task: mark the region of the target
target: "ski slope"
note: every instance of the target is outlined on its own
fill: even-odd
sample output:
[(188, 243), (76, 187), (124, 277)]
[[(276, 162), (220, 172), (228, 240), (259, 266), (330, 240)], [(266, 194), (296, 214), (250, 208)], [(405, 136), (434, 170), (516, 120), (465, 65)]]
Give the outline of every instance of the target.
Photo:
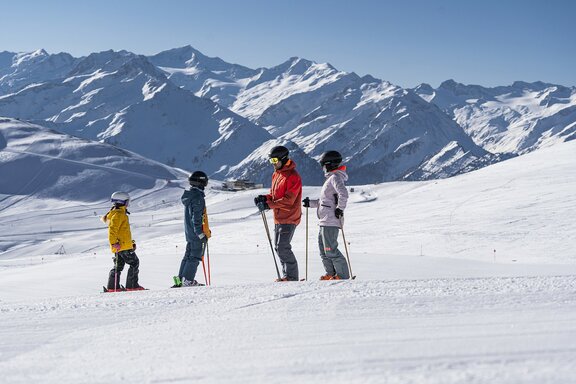
[[(0, 252), (0, 368), (3, 383), (188, 383), (320, 382), (367, 383), (572, 383), (576, 370), (576, 232), (573, 219), (576, 215), (576, 140), (548, 148), (451, 179), (424, 182), (355, 186), (346, 213), (346, 232), (353, 271), (358, 277), (355, 281), (321, 282), (316, 279), (323, 273), (316, 249), (316, 218), (309, 212), (309, 264), (306, 272), (306, 215), (296, 232), (293, 244), (305, 282), (274, 284), (275, 270), (261, 218), (251, 200), (261, 191), (225, 192), (212, 189), (206, 194), (213, 235), (210, 248), (212, 287), (169, 289), (185, 248), (180, 200), (182, 189), (173, 182), (134, 192), (131, 221), (141, 263), (140, 283), (150, 291), (99, 294), (112, 263), (106, 242), (106, 229), (98, 219), (108, 208), (108, 202), (89, 203), (31, 198), (4, 205), (0, 215), (3, 239), (14, 239)], [(304, 187), (304, 196), (316, 197), (320, 188)]]

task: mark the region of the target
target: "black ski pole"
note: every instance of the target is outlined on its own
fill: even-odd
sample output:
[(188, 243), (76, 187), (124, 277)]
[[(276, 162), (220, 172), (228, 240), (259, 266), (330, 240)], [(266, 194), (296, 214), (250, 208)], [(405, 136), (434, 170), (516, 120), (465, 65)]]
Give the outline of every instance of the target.
[(305, 245), (306, 264), (305, 279), (307, 282), (308, 278), (308, 227), (309, 229), (308, 222), (308, 207), (306, 207), (306, 237)]
[(270, 246), (275, 266), (278, 278), (279, 279), (281, 278), (280, 275), (278, 266), (275, 255), (273, 246), (267, 221), (266, 216), (264, 210), (260, 210), (264, 225), (266, 231)]
[(115, 269), (114, 280), (115, 278), (114, 286), (114, 290), (117, 291), (118, 278), (117, 273), (118, 257), (118, 253), (115, 253)]
[(342, 217), (340, 220), (341, 226), (341, 230), (345, 247), (348, 264), (350, 273), (350, 277), (351, 279), (355, 279), (357, 277), (352, 273), (352, 269), (350, 261), (349, 253), (346, 239), (344, 230), (343, 226), (344, 228)]

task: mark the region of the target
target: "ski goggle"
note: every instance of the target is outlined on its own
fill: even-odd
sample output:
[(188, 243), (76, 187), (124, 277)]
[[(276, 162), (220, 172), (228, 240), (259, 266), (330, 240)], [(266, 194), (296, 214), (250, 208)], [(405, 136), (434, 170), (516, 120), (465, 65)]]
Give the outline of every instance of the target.
[(269, 161), (270, 163), (275, 165), (276, 164), (281, 161), (279, 160), (281, 159), (274, 157), (270, 158)]

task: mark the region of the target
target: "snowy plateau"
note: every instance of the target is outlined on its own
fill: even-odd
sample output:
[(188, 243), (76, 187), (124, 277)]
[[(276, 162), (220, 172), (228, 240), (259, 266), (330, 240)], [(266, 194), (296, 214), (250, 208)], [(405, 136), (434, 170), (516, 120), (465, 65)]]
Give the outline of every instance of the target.
[[(486, 88), (447, 81), (436, 89), (424, 84), (410, 91), (368, 76), (339, 72), (331, 66), (293, 58), (275, 68), (251, 69), (205, 56), (188, 46), (147, 57), (125, 52), (100, 52), (78, 59), (66, 54), (0, 52), (0, 329), (0, 383), (411, 383), (570, 384), (576, 381), (576, 153), (575, 126), (576, 90), (543, 83), (515, 83), (509, 87)], [(324, 272), (318, 255), (316, 214), (305, 210), (292, 242), (303, 282), (277, 283), (271, 249), (253, 198), (268, 189), (232, 192), (219, 188), (226, 177), (246, 177), (269, 183), (271, 172), (265, 153), (280, 141), (291, 147), (304, 180), (303, 196), (318, 197), (323, 178), (316, 161), (323, 149), (341, 149), (352, 177), (344, 230), (354, 281), (318, 281)], [(205, 196), (213, 234), (209, 246), (212, 286), (170, 289), (185, 249), (181, 198), (190, 170), (205, 168), (212, 177)], [(107, 228), (99, 219), (110, 208), (109, 195), (117, 189), (131, 192), (130, 220), (140, 262), (140, 282), (148, 291), (100, 293), (113, 264), (107, 241)]]

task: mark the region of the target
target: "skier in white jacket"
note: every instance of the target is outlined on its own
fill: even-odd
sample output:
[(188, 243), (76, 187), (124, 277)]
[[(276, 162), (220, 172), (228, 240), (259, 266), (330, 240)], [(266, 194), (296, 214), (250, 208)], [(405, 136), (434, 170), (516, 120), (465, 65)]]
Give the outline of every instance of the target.
[(303, 200), (304, 207), (317, 208), (317, 214), (320, 228), (319, 232), (318, 241), (320, 254), (326, 273), (319, 279), (324, 280), (330, 280), (349, 279), (350, 277), (348, 265), (345, 258), (338, 248), (337, 242), (339, 231), (343, 223), (343, 215), (348, 199), (348, 192), (344, 183), (349, 179), (346, 172), (346, 166), (341, 166), (342, 158), (340, 153), (332, 150), (324, 153), (319, 161), (322, 166), (325, 173), (326, 179), (321, 190), (320, 199), (312, 200), (307, 197)]

